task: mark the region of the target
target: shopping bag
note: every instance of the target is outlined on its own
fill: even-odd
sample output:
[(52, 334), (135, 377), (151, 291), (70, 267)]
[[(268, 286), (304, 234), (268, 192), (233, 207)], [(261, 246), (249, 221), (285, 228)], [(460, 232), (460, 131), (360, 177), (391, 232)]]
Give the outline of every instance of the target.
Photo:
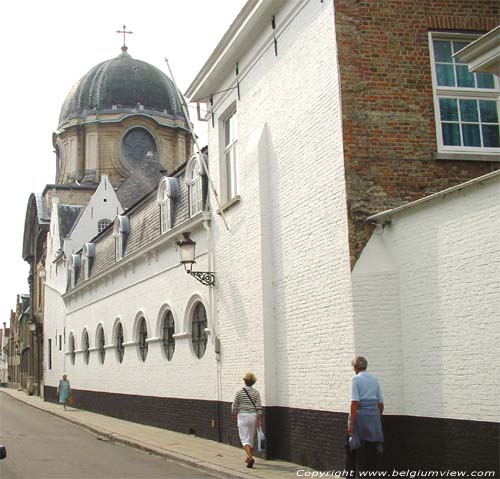
[(260, 427), (257, 430), (257, 441), (258, 451), (264, 451), (266, 448), (266, 441), (264, 433)]

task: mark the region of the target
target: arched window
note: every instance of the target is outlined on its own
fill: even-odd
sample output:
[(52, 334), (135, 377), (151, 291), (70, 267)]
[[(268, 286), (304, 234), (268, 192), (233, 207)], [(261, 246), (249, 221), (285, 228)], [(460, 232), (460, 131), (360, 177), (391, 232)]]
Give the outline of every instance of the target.
[(203, 184), (204, 172), (199, 155), (193, 155), (188, 163), (186, 170), (186, 181), (189, 191), (189, 204), (190, 216), (193, 216), (203, 210), (204, 189)]
[(73, 333), (70, 333), (69, 340), (69, 349), (71, 364), (75, 365), (75, 355), (76, 357), (75, 348), (75, 343)]
[(84, 330), (82, 338), (82, 348), (85, 365), (89, 363), (90, 352), (89, 349), (89, 338), (87, 330)]
[(144, 317), (141, 317), (139, 321), (138, 330), (138, 341), (139, 355), (142, 361), (145, 361), (148, 353), (148, 348), (147, 337), (148, 339), (147, 326), (146, 321)]
[(106, 354), (105, 345), (105, 337), (103, 328), (100, 326), (97, 335), (97, 345), (99, 360), (101, 364), (103, 364), (105, 359)]
[(178, 194), (178, 182), (177, 178), (169, 177), (164, 177), (161, 181), (158, 189), (157, 202), (160, 207), (160, 217), (161, 233), (164, 233), (172, 228), (174, 221), (174, 204)]
[(175, 324), (172, 312), (169, 310), (167, 310), (163, 318), (163, 330), (162, 339), (164, 352), (169, 362), (172, 358), (175, 350), (175, 341), (174, 337), (175, 331)]
[(106, 229), (112, 222), (111, 220), (107, 219), (100, 219), (98, 223), (98, 233), (100, 233)]
[(115, 340), (116, 350), (117, 356), (119, 363), (122, 363), (124, 355), (124, 341), (123, 328), (121, 323), (118, 323), (116, 329)]
[(205, 352), (207, 344), (207, 333), (205, 330), (207, 327), (207, 317), (205, 307), (200, 301), (195, 307), (193, 311), (191, 323), (192, 335), (192, 343), (195, 354), (200, 359), (202, 358)]

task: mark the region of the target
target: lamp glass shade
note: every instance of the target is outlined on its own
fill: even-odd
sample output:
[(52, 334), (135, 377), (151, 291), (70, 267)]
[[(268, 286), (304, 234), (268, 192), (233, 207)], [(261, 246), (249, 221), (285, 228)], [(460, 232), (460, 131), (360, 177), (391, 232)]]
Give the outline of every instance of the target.
[(184, 238), (176, 244), (179, 246), (181, 261), (180, 259), (181, 264), (188, 265), (192, 265), (195, 261), (195, 251), (196, 243), (189, 237), (189, 233), (183, 233)]

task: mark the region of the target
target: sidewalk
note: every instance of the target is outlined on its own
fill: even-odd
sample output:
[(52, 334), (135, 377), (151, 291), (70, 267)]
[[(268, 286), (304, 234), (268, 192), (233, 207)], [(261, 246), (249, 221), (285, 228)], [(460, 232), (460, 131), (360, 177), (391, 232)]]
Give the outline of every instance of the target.
[(84, 428), (99, 436), (115, 442), (142, 450), (171, 461), (203, 471), (218, 478), (235, 479), (293, 479), (297, 477), (296, 470), (312, 470), (302, 466), (278, 460), (269, 460), (257, 459), (254, 469), (246, 469), (244, 462), (244, 450), (235, 447), (213, 441), (171, 431), (122, 420), (70, 407), (65, 412), (60, 405), (43, 401), (39, 396), (29, 396), (23, 391), (5, 388), (1, 388), (0, 392), (8, 395), (31, 406), (47, 412)]

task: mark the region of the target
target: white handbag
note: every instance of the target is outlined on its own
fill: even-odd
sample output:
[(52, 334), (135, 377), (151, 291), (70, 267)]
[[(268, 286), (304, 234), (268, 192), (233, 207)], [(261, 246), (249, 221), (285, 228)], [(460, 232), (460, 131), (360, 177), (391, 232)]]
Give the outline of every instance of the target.
[(257, 432), (257, 445), (258, 451), (264, 451), (266, 448), (266, 441), (264, 433), (261, 428), (262, 427), (258, 427)]

